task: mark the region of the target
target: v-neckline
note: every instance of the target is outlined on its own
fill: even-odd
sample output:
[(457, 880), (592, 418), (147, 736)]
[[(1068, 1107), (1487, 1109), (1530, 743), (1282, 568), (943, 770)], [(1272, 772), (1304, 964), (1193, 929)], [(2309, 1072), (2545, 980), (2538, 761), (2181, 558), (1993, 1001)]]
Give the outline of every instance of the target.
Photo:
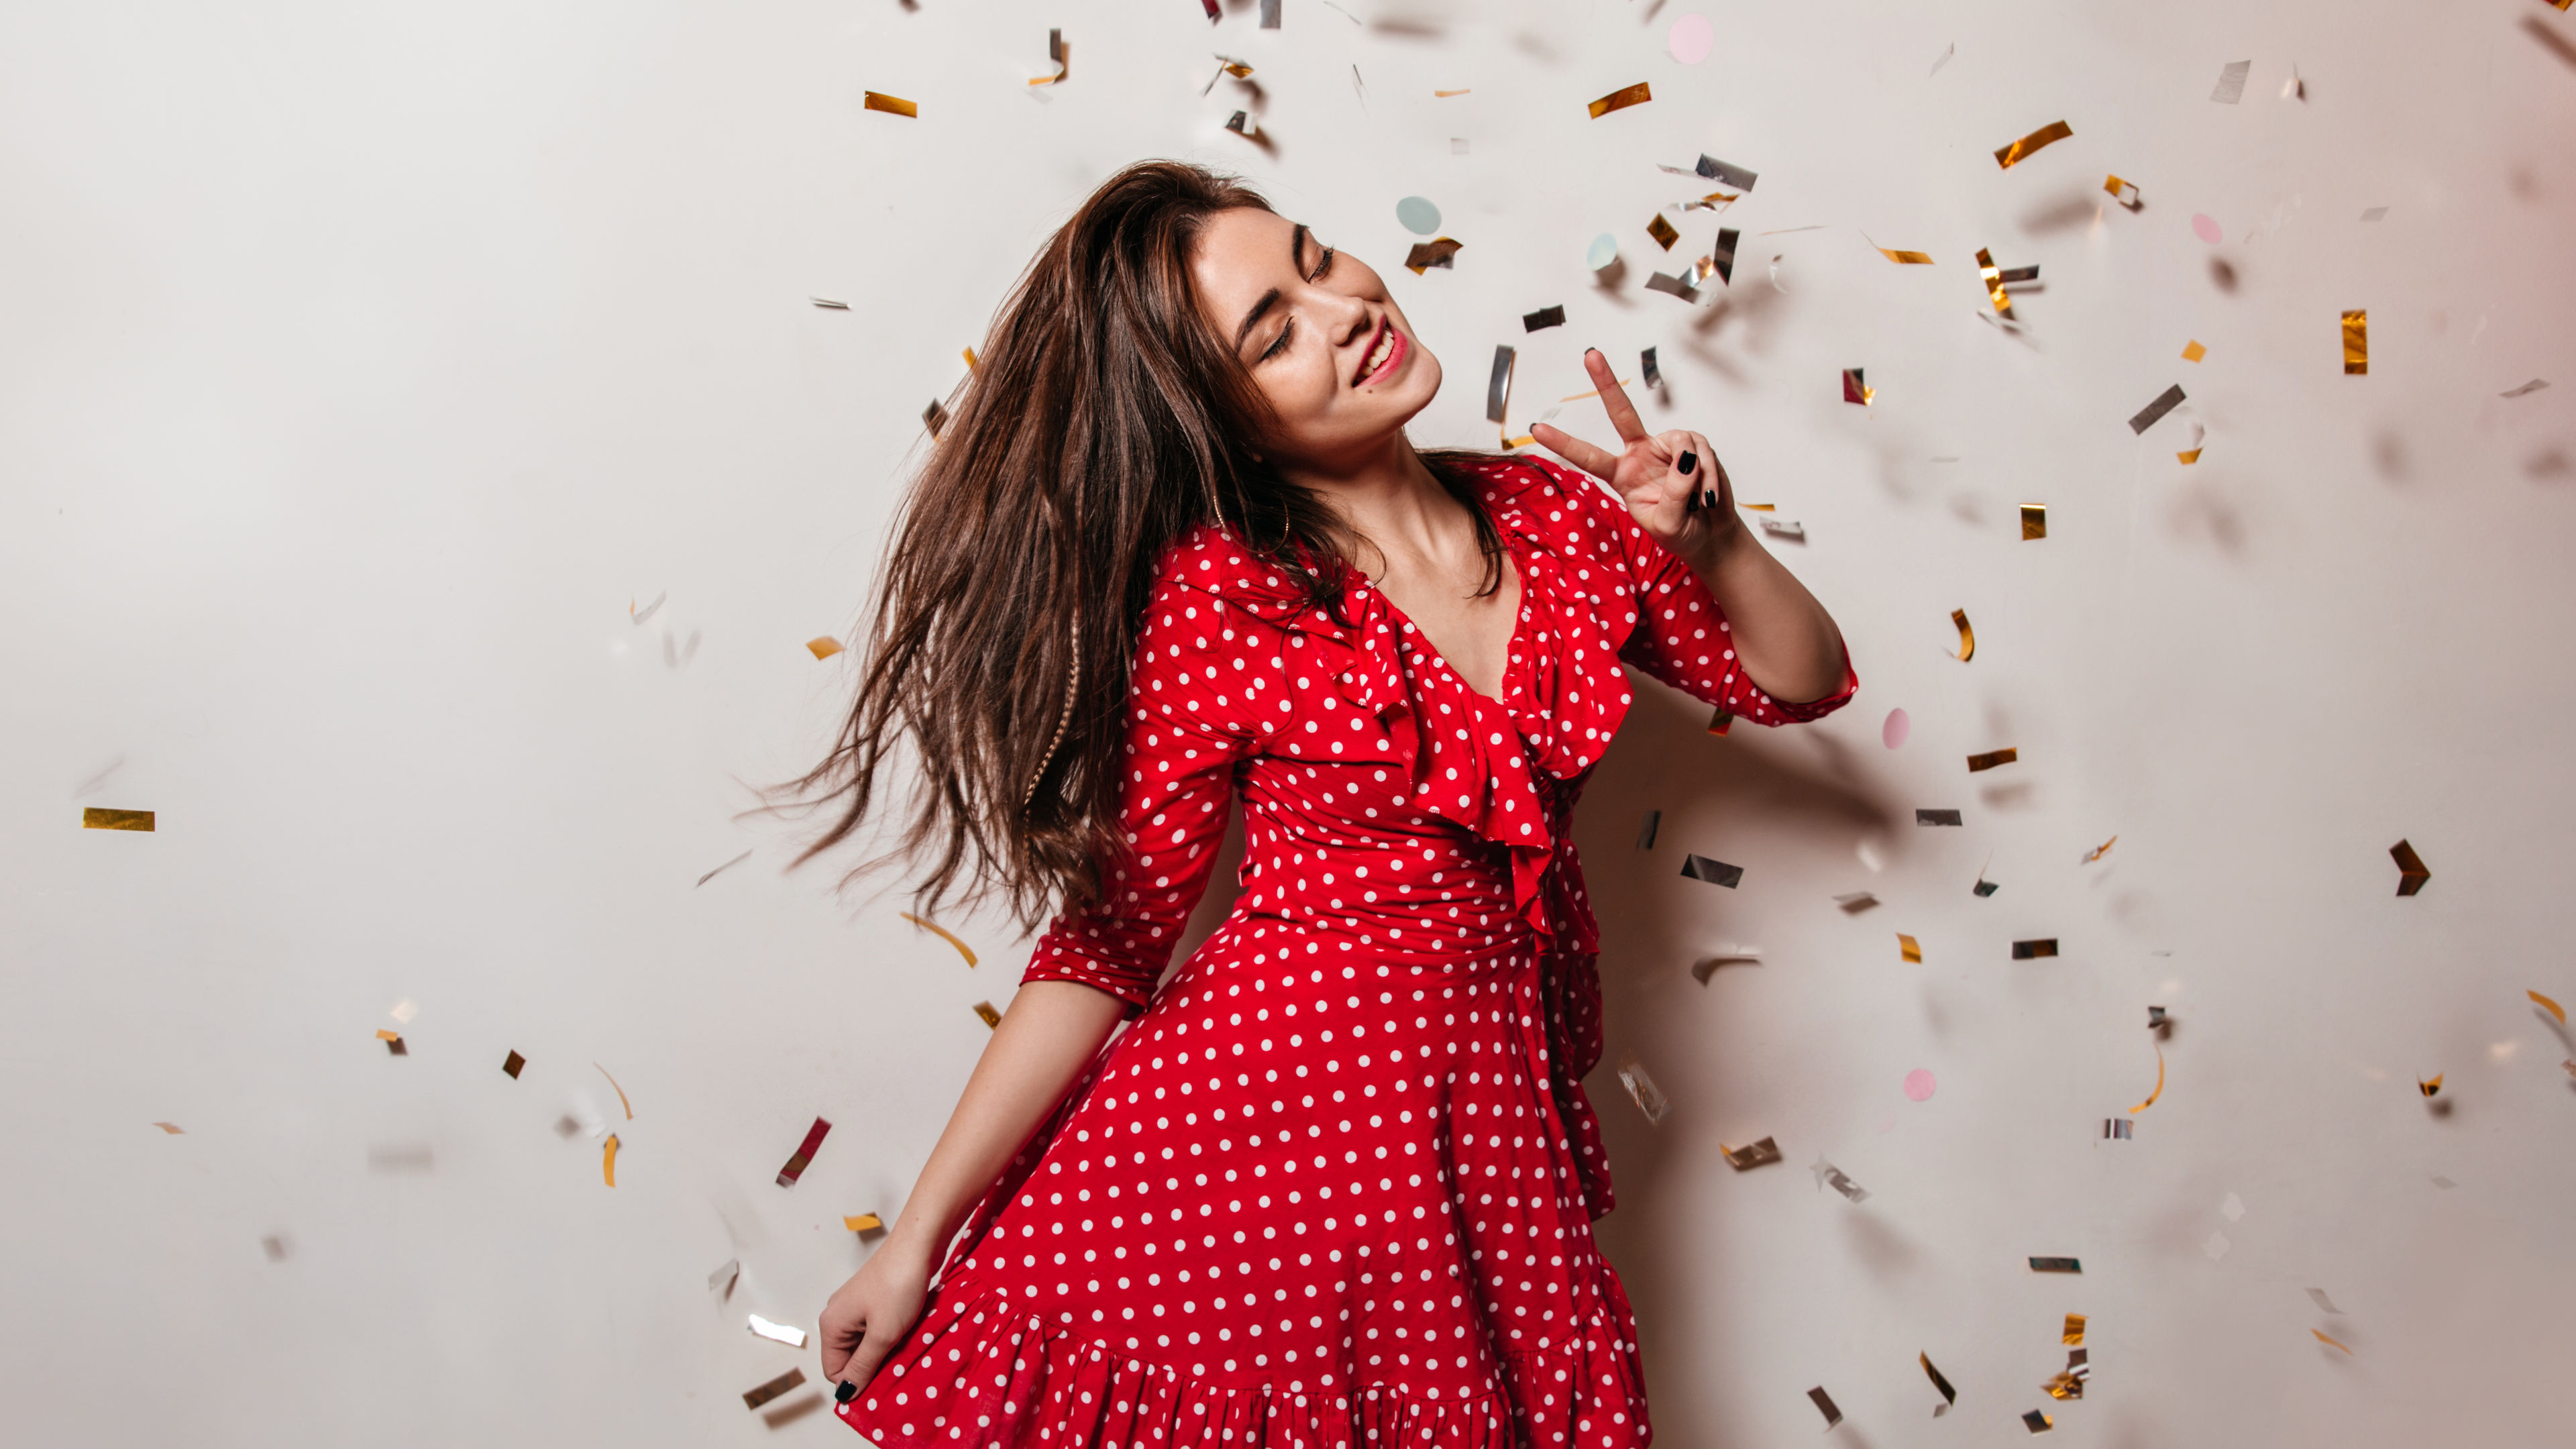
[(1427, 633), (1414, 623), (1386, 591), (1373, 580), (1366, 585), (1375, 593), (1399, 627), (1417, 641), (1419, 652), (1455, 680), (1461, 690), (1479, 703), (1507, 710), (1513, 672), (1524, 624), (1528, 619), (1527, 572), (1515, 549), (1511, 535), (1497, 527), (1503, 553), (1515, 591), (1512, 626), (1504, 642), (1504, 669), (1501, 678), (1501, 696), (1489, 696), (1476, 689), (1431, 642)]

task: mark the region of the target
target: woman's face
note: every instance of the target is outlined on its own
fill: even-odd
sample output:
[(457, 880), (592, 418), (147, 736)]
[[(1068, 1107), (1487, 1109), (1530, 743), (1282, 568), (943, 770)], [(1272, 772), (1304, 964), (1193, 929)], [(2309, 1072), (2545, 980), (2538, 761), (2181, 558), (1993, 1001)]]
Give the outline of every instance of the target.
[(1276, 413), (1275, 430), (1261, 446), (1274, 461), (1329, 469), (1366, 460), (1432, 400), (1442, 379), (1439, 363), (1416, 337), (1374, 270), (1321, 244), (1303, 225), (1255, 207), (1220, 211), (1204, 225), (1191, 269), (1201, 305), (1221, 344), (1232, 346)]

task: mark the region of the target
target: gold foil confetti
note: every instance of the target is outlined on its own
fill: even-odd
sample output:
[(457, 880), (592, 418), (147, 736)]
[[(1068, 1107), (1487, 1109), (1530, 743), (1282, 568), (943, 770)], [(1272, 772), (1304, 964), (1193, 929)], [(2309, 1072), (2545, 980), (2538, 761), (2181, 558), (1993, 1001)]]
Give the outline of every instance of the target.
[(2368, 372), (2367, 309), (2345, 310), (2341, 315), (2344, 370), (2345, 375), (2364, 375)]
[(2021, 538), (2025, 541), (2046, 539), (2047, 529), (2045, 505), (2025, 503), (2020, 506)]
[(527, 1060), (517, 1050), (510, 1050), (501, 1069), (514, 1080), (519, 1078)]
[(980, 364), (976, 353), (971, 347), (961, 348), (961, 356), (968, 366), (971, 374), (979, 372)]
[(1716, 190), (1699, 199), (1682, 204), (1683, 211), (1702, 210), (1718, 210), (1740, 199), (1740, 194), (1733, 194)]
[(1721, 1152), (1731, 1167), (1738, 1171), (1748, 1170), (1756, 1167), (1780, 1162), (1782, 1157), (1773, 1139), (1766, 1137), (1741, 1148), (1729, 1148), (1720, 1143)]
[(391, 1056), (408, 1056), (407, 1045), (400, 1033), (384, 1029), (378, 1029), (375, 1034), (377, 1039), (385, 1043)]
[(2179, 452), (2176, 455), (2179, 462), (2184, 465), (2196, 464), (2204, 449), (2197, 447), (2191, 449)]
[(2158, 1066), (2156, 1083), (2148, 1098), (2127, 1110), (2133, 1115), (2144, 1111), (2160, 1098), (2165, 1083), (2166, 1065), (2159, 1047), (2157, 1053)]
[(1865, 236), (1864, 240), (1882, 255), (1892, 262), (1903, 265), (1934, 265), (1934, 258), (1924, 252), (1881, 247)]
[(1966, 755), (1967, 768), (1971, 773), (1987, 771), (2004, 764), (2017, 761), (2017, 747)]
[(159, 1121), (152, 1124), (168, 1135), (184, 1135), (184, 1129), (171, 1122), (165, 1121)]
[(750, 1332), (761, 1337), (800, 1349), (806, 1346), (807, 1334), (802, 1329), (774, 1322), (755, 1314), (749, 1314), (747, 1326)]
[(1454, 270), (1454, 258), (1463, 244), (1443, 235), (1427, 242), (1415, 243), (1410, 247), (1404, 265), (1418, 275), (1424, 274), (1428, 268), (1439, 267)]
[(1959, 635), (1959, 646), (1956, 656), (1962, 662), (1970, 661), (1975, 653), (1976, 641), (1970, 622), (1963, 609), (1953, 609), (1951, 617)]
[(2207, 348), (2201, 343), (2196, 340), (2190, 340), (2181, 355), (2184, 360), (2196, 363), (2206, 356)]
[(2134, 435), (2141, 434), (2185, 400), (2184, 390), (2177, 384), (2168, 387), (2128, 421)]
[(2059, 1400), (2078, 1399), (2082, 1398), (2082, 1380), (2069, 1371), (2061, 1371), (2041, 1387), (2052, 1397)]
[(2115, 835), (2080, 858), (2079, 864), (2090, 864), (2097, 861), (2107, 854), (2119, 838)]
[(2102, 188), (2121, 205), (2134, 210), (2140, 203), (2140, 192), (2137, 186), (2115, 175), (2108, 175)]
[(606, 1187), (615, 1188), (614, 1173), (615, 1163), (620, 1144), (618, 1136), (612, 1132), (605, 1140), (603, 1147), (603, 1177)]
[(83, 810), (82, 828), (91, 829), (146, 832), (155, 832), (155, 812), (146, 810), (108, 809), (90, 807)]
[(1589, 116), (1596, 119), (1608, 113), (1652, 101), (1649, 83), (1641, 82), (1612, 92), (1588, 104)]
[(2557, 1001), (2535, 990), (2527, 990), (2526, 994), (2530, 1000), (2546, 1010), (2563, 1026), (2568, 1022), (2567, 1012)]
[(1248, 63), (1236, 58), (1216, 53), (1214, 57), (1219, 63), (1218, 68), (1211, 75), (1210, 79), (1202, 89), (1202, 96), (1209, 94), (1217, 80), (1230, 74), (1239, 80), (1249, 78), (1255, 69)]
[(1066, 47), (1063, 41), (1060, 29), (1051, 29), (1049, 33), (1048, 53), (1050, 61), (1055, 67), (1053, 74), (1029, 79), (1027, 84), (1031, 86), (1052, 84), (1062, 81), (1069, 72)]
[(1742, 867), (1694, 854), (1686, 854), (1681, 873), (1684, 877), (1734, 889), (1740, 884), (1744, 871)]
[(833, 1125), (818, 1115), (813, 1122), (799, 1147), (784, 1164), (777, 1176), (777, 1186), (792, 1187), (810, 1164), (813, 1157)]
[(1900, 944), (1901, 959), (1909, 963), (1920, 964), (1924, 958), (1918, 941), (1914, 936), (1898, 932), (1897, 939)]
[(908, 913), (899, 913), (901, 918), (942, 938), (958, 951), (970, 968), (978, 964), (976, 953), (964, 942), (951, 932), (924, 918)]
[(2062, 119), (2034, 131), (1994, 153), (2001, 168), (2008, 169), (2046, 146), (2072, 135), (2071, 127)]
[(856, 1215), (845, 1215), (843, 1219), (846, 1230), (855, 1233), (862, 1233), (879, 1230), (883, 1225), (880, 1215), (873, 1213)]
[(1825, 1417), (1827, 1428), (1831, 1429), (1842, 1421), (1843, 1415), (1825, 1389), (1821, 1385), (1808, 1390), (1808, 1395)]
[(2389, 850), (2400, 870), (2401, 874), (2396, 894), (2400, 896), (2411, 896), (2419, 892), (2429, 880), (2430, 872), (2420, 856), (2406, 839), (2402, 839)]
[(2350, 1355), (2354, 1352), (2345, 1344), (2319, 1330), (2311, 1329), (2313, 1336), (2321, 1343), (2332, 1346)]
[(2024, 1413), (2022, 1420), (2031, 1433), (2046, 1432), (2053, 1428), (2053, 1419), (2045, 1413), (2037, 1409)]
[(1657, 214), (1650, 221), (1647, 228), (1648, 235), (1656, 241), (1661, 249), (1669, 251), (1679, 239), (1679, 232), (1661, 214)]
[(804, 1376), (800, 1367), (793, 1369), (742, 1394), (747, 1408), (756, 1410), (803, 1384)]
[(1640, 1061), (1630, 1056), (1617, 1066), (1617, 1076), (1650, 1124), (1659, 1124), (1670, 1111), (1670, 1101), (1652, 1079)]
[(1875, 390), (1865, 385), (1863, 368), (1849, 368), (1842, 372), (1843, 400), (1847, 403), (1868, 406), (1874, 401)]
[(617, 1092), (626, 1120), (633, 1120), (634, 1116), (627, 1096), (611, 1074), (594, 1061), (594, 1068), (601, 1071), (604, 1078), (608, 1079), (613, 1089)]
[(2013, 941), (2011, 948), (2011, 957), (2015, 960), (2028, 960), (2057, 957), (2059, 953), (2059, 944), (2057, 938), (2036, 938)]
[(866, 90), (863, 94), (863, 109), (917, 119), (919, 109), (914, 102), (900, 98)]
[(2055, 1257), (2031, 1256), (2028, 1260), (2031, 1271), (2054, 1273), (2081, 1273), (2080, 1259), (2072, 1257)]
[(1936, 1416), (1956, 1403), (1957, 1391), (1928, 1358), (1928, 1353), (1919, 1353), (1918, 1361), (1937, 1391), (1941, 1393), (1945, 1403), (1934, 1410)]
[(2419, 1090), (2424, 1097), (2429, 1098), (2436, 1096), (2440, 1091), (2445, 1075), (2441, 1073), (2437, 1073), (2428, 1079), (2419, 1079)]
[(829, 636), (819, 636), (807, 642), (806, 646), (818, 661), (845, 651), (844, 647), (835, 639)]
[(990, 1028), (997, 1029), (1001, 1021), (1001, 1013), (995, 1009), (989, 1001), (979, 1001), (973, 1005), (973, 1009), (978, 1017)]
[(1471, 88), (1462, 88), (1449, 90), (1437, 90), (1433, 92), (1435, 98), (1448, 98), (1465, 95), (1471, 93)]
[(1976, 254), (1980, 277), (1988, 292), (1991, 304), (1998, 314), (2009, 316), (2011, 310), (2010, 299), (2001, 281), (2001, 269), (1991, 256), (1990, 249), (1980, 248)]

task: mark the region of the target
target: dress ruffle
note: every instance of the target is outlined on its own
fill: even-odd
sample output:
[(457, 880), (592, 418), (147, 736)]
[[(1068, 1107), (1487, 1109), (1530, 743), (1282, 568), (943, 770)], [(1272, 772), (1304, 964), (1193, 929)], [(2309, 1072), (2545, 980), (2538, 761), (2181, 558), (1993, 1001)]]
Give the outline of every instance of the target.
[[(931, 1449), (956, 1443), (1015, 1445), (1028, 1449), (1569, 1449), (1632, 1442), (1631, 1423), (1645, 1424), (1646, 1405), (1632, 1312), (1614, 1271), (1596, 1274), (1599, 1296), (1579, 1338), (1553, 1349), (1497, 1351), (1508, 1367), (1486, 1393), (1457, 1399), (1377, 1385), (1331, 1393), (1228, 1384), (1142, 1359), (1009, 1303), (1005, 1291), (964, 1273), (949, 1276), (916, 1331), (922, 1350), (908, 1373), (893, 1365), (839, 1413), (866, 1415), (863, 1429), (884, 1449)], [(921, 1385), (924, 1374), (948, 1381)]]

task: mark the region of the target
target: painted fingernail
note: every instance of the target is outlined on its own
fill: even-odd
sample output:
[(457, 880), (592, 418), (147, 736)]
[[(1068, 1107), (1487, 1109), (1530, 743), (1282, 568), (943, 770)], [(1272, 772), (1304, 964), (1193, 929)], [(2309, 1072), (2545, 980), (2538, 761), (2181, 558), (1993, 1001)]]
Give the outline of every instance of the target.
[(1718, 498), (1716, 490), (1712, 489), (1702, 490), (1703, 506), (1714, 510), (1718, 505)]
[(856, 1396), (859, 1387), (855, 1382), (843, 1381), (838, 1386), (835, 1391), (836, 1400), (841, 1403), (847, 1403)]
[(1686, 450), (1679, 458), (1677, 464), (1678, 471), (1686, 475), (1693, 473), (1697, 465), (1697, 461), (1695, 451)]

